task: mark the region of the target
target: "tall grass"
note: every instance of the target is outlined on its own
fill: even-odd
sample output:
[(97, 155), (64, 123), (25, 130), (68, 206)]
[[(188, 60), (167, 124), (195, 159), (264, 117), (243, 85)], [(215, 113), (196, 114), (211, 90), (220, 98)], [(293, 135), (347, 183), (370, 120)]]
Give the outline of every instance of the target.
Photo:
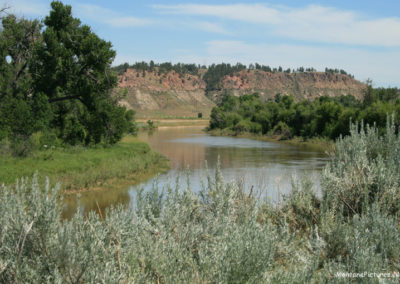
[[(400, 272), (400, 239), (398, 203), (398, 181), (400, 174), (398, 165), (400, 136), (396, 133), (392, 123), (388, 122), (386, 137), (379, 137), (375, 127), (352, 127), (351, 135), (339, 140), (331, 161), (322, 174), (322, 196), (318, 197), (311, 189), (311, 182), (304, 180), (293, 185), (293, 192), (278, 205), (263, 203), (241, 189), (236, 183), (224, 183), (218, 169), (214, 178), (209, 177), (202, 191), (193, 194), (189, 183), (183, 191), (178, 184), (174, 189), (169, 185), (155, 186), (149, 192), (139, 191), (132, 210), (115, 207), (103, 215), (92, 213), (87, 217), (79, 212), (69, 221), (60, 221), (61, 208), (58, 202), (59, 188), (51, 188), (49, 184), (40, 185), (35, 177), (30, 181), (22, 178), (14, 189), (3, 187), (0, 194), (0, 283), (46, 282), (65, 283), (134, 283), (301, 283), (396, 282), (399, 278), (362, 277), (363, 273), (383, 273)], [(357, 278), (340, 278), (337, 273), (359, 273)]]

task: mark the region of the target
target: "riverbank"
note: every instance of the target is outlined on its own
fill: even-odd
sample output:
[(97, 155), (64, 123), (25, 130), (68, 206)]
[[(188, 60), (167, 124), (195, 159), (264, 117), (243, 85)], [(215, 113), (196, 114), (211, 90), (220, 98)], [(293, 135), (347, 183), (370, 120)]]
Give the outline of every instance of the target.
[(183, 119), (179, 118), (163, 119), (151, 118), (149, 119), (138, 119), (136, 120), (138, 128), (140, 129), (144, 129), (148, 128), (148, 121), (152, 121), (154, 128), (162, 127), (183, 126), (203, 126), (205, 127), (209, 125), (209, 121), (208, 119), (188, 118)]
[[(62, 219), (61, 210), (66, 208), (57, 201), (58, 191), (42, 185), (35, 180), (22, 182), (14, 189), (2, 189), (0, 196), (0, 238), (2, 242), (0, 257), (0, 283), (55, 282), (96, 282), (193, 283), (346, 283), (353, 281), (363, 283), (397, 283), (399, 272), (400, 233), (399, 222), (398, 189), (400, 168), (395, 166), (400, 157), (400, 140), (393, 127), (381, 138), (376, 128), (360, 132), (354, 125), (350, 135), (338, 141), (335, 156), (323, 172), (322, 195), (317, 194), (308, 178), (291, 182), (292, 190), (281, 202), (273, 203), (267, 199), (260, 199), (257, 193), (260, 186), (244, 187), (242, 182), (224, 182), (222, 171), (216, 168), (215, 178), (204, 175), (202, 191), (193, 191), (192, 179), (163, 182), (164, 192), (156, 186), (149, 190), (141, 191), (133, 197), (126, 189), (124, 197), (117, 199), (119, 205), (103, 212), (96, 199), (91, 198), (90, 210), (98, 210), (103, 213), (83, 215), (81, 210), (66, 222)], [(264, 151), (253, 151), (256, 156)], [(81, 209), (89, 209), (86, 204)], [(109, 193), (116, 198), (115, 192)], [(208, 152), (214, 156), (217, 152)]]
[(228, 136), (233, 137), (253, 139), (261, 141), (270, 142), (277, 142), (300, 147), (305, 147), (313, 149), (324, 152), (333, 150), (335, 146), (335, 142), (333, 140), (321, 138), (311, 138), (306, 140), (302, 137), (295, 137), (288, 139), (282, 140), (280, 135), (261, 135), (245, 132), (241, 133), (237, 133), (233, 131), (224, 129), (225, 130), (215, 129), (213, 130), (206, 130), (207, 133), (213, 136)]
[(78, 192), (90, 190), (98, 190), (115, 186), (122, 183), (126, 180), (128, 183), (137, 182), (147, 179), (150, 174), (166, 171), (169, 167), (169, 161), (158, 153), (152, 150), (147, 144), (132, 136), (127, 136), (120, 142), (115, 145), (108, 147), (74, 147), (59, 149), (51, 149), (35, 152), (32, 157), (22, 158), (8, 158), (0, 160), (0, 184), (13, 184), (20, 176), (30, 177), (37, 171), (40, 179), (49, 178), (51, 183), (61, 182), (61, 187), (63, 192)]

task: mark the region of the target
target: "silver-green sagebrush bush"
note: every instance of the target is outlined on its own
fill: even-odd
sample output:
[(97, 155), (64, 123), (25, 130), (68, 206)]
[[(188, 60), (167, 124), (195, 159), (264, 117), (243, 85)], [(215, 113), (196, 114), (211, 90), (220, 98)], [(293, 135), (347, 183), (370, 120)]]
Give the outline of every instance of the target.
[(0, 238), (0, 283), (31, 282), (37, 283), (48, 282), (65, 283), (130, 282), (134, 281), (143, 282), (181, 283), (202, 282), (258, 282), (263, 280), (274, 265), (276, 254), (276, 243), (285, 242), (271, 225), (267, 224), (262, 225), (257, 222), (258, 208), (254, 199), (246, 195), (233, 184), (224, 184), (219, 179), (205, 188), (201, 195), (195, 194), (188, 188), (182, 191), (167, 187), (163, 195), (156, 187), (150, 192), (138, 193), (135, 209), (131, 211), (121, 208), (112, 209), (103, 217), (93, 213), (86, 217), (79, 212), (69, 221), (61, 221), (61, 207), (57, 199), (59, 190), (46, 184), (42, 189), (34, 176), (31, 182), (23, 178), (14, 189), (3, 187), (0, 196), (1, 225)]
[[(79, 211), (70, 221), (62, 221), (58, 188), (39, 184), (36, 177), (31, 180), (21, 179), (15, 188), (2, 188), (0, 194), (0, 283), (227, 283), (346, 283), (350, 280), (375, 283), (383, 280), (376, 278), (353, 279), (337, 277), (337, 273), (375, 273), (396, 272), (400, 271), (399, 186), (400, 137), (389, 120), (385, 136), (380, 137), (374, 127), (352, 126), (351, 135), (339, 140), (331, 161), (322, 173), (322, 196), (318, 197), (308, 179), (293, 184), (293, 192), (277, 205), (263, 203), (234, 183), (224, 183), (218, 169), (214, 178), (207, 177), (208, 181), (200, 193), (192, 193), (189, 182), (183, 191), (178, 183), (174, 189), (168, 183), (162, 187), (156, 185), (148, 192), (138, 191), (131, 210), (120, 207), (109, 210), (105, 217), (91, 212), (87, 217)], [(384, 279), (387, 283), (399, 279)]]
[(358, 125), (352, 125), (350, 129), (350, 136), (339, 139), (336, 144), (336, 152), (332, 156), (332, 160), (323, 171), (322, 180), (323, 201), (326, 210), (338, 211), (344, 216), (352, 216), (357, 214), (361, 214), (369, 209), (373, 203), (378, 203), (379, 208), (391, 215), (398, 215), (400, 207), (400, 137), (396, 132), (394, 124), (394, 118), (392, 117), (391, 121), (388, 117), (387, 123), (386, 132), (383, 136), (379, 136), (377, 127), (363, 126), (362, 124), (359, 130)]
[(115, 256), (117, 246), (112, 238), (110, 230), (93, 213), (86, 219), (80, 214), (76, 214), (70, 222), (61, 222), (61, 207), (57, 200), (58, 188), (51, 188), (47, 182), (43, 190), (39, 187), (36, 176), (30, 181), (22, 179), (14, 189), (7, 189), (3, 187), (0, 196), (0, 211), (1, 217), (0, 228), (0, 283), (68, 283), (95, 282), (99, 279), (108, 280), (117, 280), (120, 274)]

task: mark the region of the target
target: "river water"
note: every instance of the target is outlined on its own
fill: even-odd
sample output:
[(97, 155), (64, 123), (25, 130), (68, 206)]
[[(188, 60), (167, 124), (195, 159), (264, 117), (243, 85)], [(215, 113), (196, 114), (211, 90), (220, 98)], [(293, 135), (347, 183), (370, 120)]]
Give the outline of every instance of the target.
[[(80, 203), (83, 211), (98, 210), (119, 204), (128, 205), (133, 200), (138, 188), (149, 189), (156, 184), (160, 187), (168, 182), (175, 188), (176, 177), (180, 176), (181, 188), (188, 186), (186, 180), (189, 176), (191, 190), (199, 191), (206, 182), (207, 171), (213, 177), (219, 159), (221, 172), (225, 182), (237, 182), (247, 191), (251, 190), (256, 193), (262, 198), (275, 202), (281, 200), (283, 196), (290, 192), (292, 180), (307, 176), (313, 181), (315, 190), (319, 191), (319, 175), (328, 158), (326, 154), (306, 147), (294, 146), (282, 143), (265, 142), (256, 140), (230, 137), (221, 137), (211, 136), (202, 131), (203, 127), (164, 127), (151, 132), (140, 132), (138, 136), (141, 140), (145, 141), (155, 150), (167, 157), (171, 162), (171, 170), (164, 174), (158, 175), (143, 183), (125, 188), (82, 193), (80, 197)], [(76, 196), (69, 196), (65, 203), (65, 216), (71, 215), (76, 203)]]

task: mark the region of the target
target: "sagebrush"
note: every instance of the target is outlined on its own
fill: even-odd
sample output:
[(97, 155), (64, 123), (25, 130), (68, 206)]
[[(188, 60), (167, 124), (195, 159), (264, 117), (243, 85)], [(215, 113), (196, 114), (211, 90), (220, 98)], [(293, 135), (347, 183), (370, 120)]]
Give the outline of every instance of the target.
[(49, 184), (39, 185), (35, 176), (32, 180), (23, 179), (13, 188), (2, 187), (0, 197), (0, 283), (7, 283), (149, 283), (346, 283), (350, 281), (363, 282), (396, 282), (397, 278), (344, 278), (337, 275), (342, 272), (363, 273), (400, 272), (400, 241), (399, 218), (400, 137), (392, 123), (388, 121), (386, 135), (380, 137), (375, 127), (352, 126), (350, 136), (340, 139), (329, 163), (322, 173), (322, 194), (320, 198), (311, 188), (312, 184), (306, 179), (294, 185), (293, 192), (278, 205), (263, 203), (244, 191), (237, 184), (224, 182), (219, 171), (206, 184), (200, 193), (192, 193), (189, 182), (185, 190), (181, 190), (178, 184), (174, 189), (170, 185), (156, 186), (149, 192), (139, 191), (131, 209), (119, 207), (110, 209), (105, 216), (93, 212), (86, 216), (80, 211), (68, 222), (61, 219), (61, 205), (58, 186), (52, 188)]

